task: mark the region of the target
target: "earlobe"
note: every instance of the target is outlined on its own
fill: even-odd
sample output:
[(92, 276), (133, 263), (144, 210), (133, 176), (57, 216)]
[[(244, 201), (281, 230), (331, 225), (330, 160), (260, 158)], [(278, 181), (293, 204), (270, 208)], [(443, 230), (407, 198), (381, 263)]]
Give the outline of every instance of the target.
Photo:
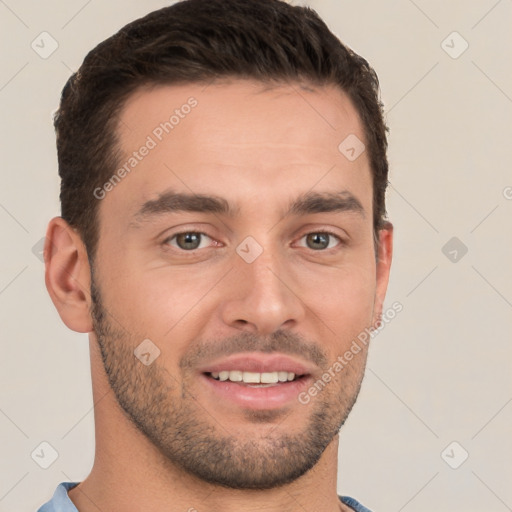
[(44, 252), (45, 266), (45, 284), (52, 300), (63, 322), (71, 329), (76, 332), (87, 333), (93, 330), (92, 322), (90, 314), (90, 268), (85, 247), (79, 234), (61, 217), (55, 217), (50, 222), (47, 229)]
[(386, 222), (384, 226), (380, 229), (378, 234), (379, 236), (378, 257), (376, 267), (376, 292), (374, 308), (374, 315), (373, 319), (374, 327), (379, 321), (383, 312), (383, 305), (389, 280), (393, 249), (393, 226), (390, 222)]

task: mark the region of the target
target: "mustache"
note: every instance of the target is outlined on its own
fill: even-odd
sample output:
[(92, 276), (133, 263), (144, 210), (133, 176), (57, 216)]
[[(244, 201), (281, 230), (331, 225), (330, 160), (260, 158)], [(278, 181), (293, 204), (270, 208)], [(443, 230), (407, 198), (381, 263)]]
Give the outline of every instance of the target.
[(227, 338), (220, 339), (201, 340), (194, 344), (180, 360), (179, 365), (182, 369), (192, 368), (209, 361), (224, 356), (245, 352), (259, 352), (270, 353), (277, 352), (292, 356), (298, 356), (313, 363), (322, 369), (328, 366), (328, 359), (324, 351), (316, 344), (306, 340), (303, 336), (289, 331), (277, 330), (268, 336), (262, 337), (249, 332), (243, 332)]

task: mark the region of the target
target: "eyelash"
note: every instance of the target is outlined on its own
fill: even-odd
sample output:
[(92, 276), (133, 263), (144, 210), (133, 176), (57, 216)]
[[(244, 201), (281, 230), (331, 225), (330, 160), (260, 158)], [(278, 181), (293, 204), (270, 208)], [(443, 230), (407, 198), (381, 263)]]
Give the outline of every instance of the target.
[[(334, 232), (327, 230), (321, 230), (317, 230), (308, 232), (301, 236), (299, 240), (311, 234), (326, 234), (338, 240), (339, 244), (335, 247), (323, 249), (316, 250), (311, 248), (310, 251), (321, 253), (321, 252), (328, 253), (334, 250), (340, 246), (346, 245), (346, 241)], [(211, 237), (206, 233), (199, 231), (187, 230), (176, 233), (171, 236), (166, 238), (161, 244), (165, 246), (170, 246), (169, 242), (175, 238), (180, 235), (193, 233), (205, 236), (212, 240), (216, 240), (212, 237)], [(192, 255), (196, 254), (196, 252), (206, 248), (198, 248), (190, 250), (185, 250), (178, 247), (171, 246), (173, 250), (178, 251), (182, 253), (188, 253)]]

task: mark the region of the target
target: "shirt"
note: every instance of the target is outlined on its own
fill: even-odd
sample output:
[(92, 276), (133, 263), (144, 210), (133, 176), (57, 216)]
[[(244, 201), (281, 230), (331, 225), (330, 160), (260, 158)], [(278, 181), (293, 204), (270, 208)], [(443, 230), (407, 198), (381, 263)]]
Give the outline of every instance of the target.
[[(62, 482), (57, 487), (51, 499), (40, 507), (37, 512), (79, 512), (68, 495), (68, 491), (80, 483), (81, 482)], [(356, 512), (371, 512), (371, 511), (352, 498), (344, 496), (339, 496), (341, 502), (353, 509)]]

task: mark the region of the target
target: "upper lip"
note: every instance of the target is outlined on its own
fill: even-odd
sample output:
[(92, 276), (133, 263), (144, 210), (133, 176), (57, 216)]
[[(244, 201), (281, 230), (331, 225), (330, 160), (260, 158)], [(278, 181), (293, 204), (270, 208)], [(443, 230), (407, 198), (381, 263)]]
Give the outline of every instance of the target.
[(261, 353), (239, 353), (220, 360), (216, 360), (200, 368), (200, 372), (207, 373), (238, 370), (259, 373), (267, 373), (283, 371), (289, 372), (298, 375), (304, 375), (312, 373), (314, 369), (312, 365), (286, 355), (277, 353), (269, 354), (265, 354)]

